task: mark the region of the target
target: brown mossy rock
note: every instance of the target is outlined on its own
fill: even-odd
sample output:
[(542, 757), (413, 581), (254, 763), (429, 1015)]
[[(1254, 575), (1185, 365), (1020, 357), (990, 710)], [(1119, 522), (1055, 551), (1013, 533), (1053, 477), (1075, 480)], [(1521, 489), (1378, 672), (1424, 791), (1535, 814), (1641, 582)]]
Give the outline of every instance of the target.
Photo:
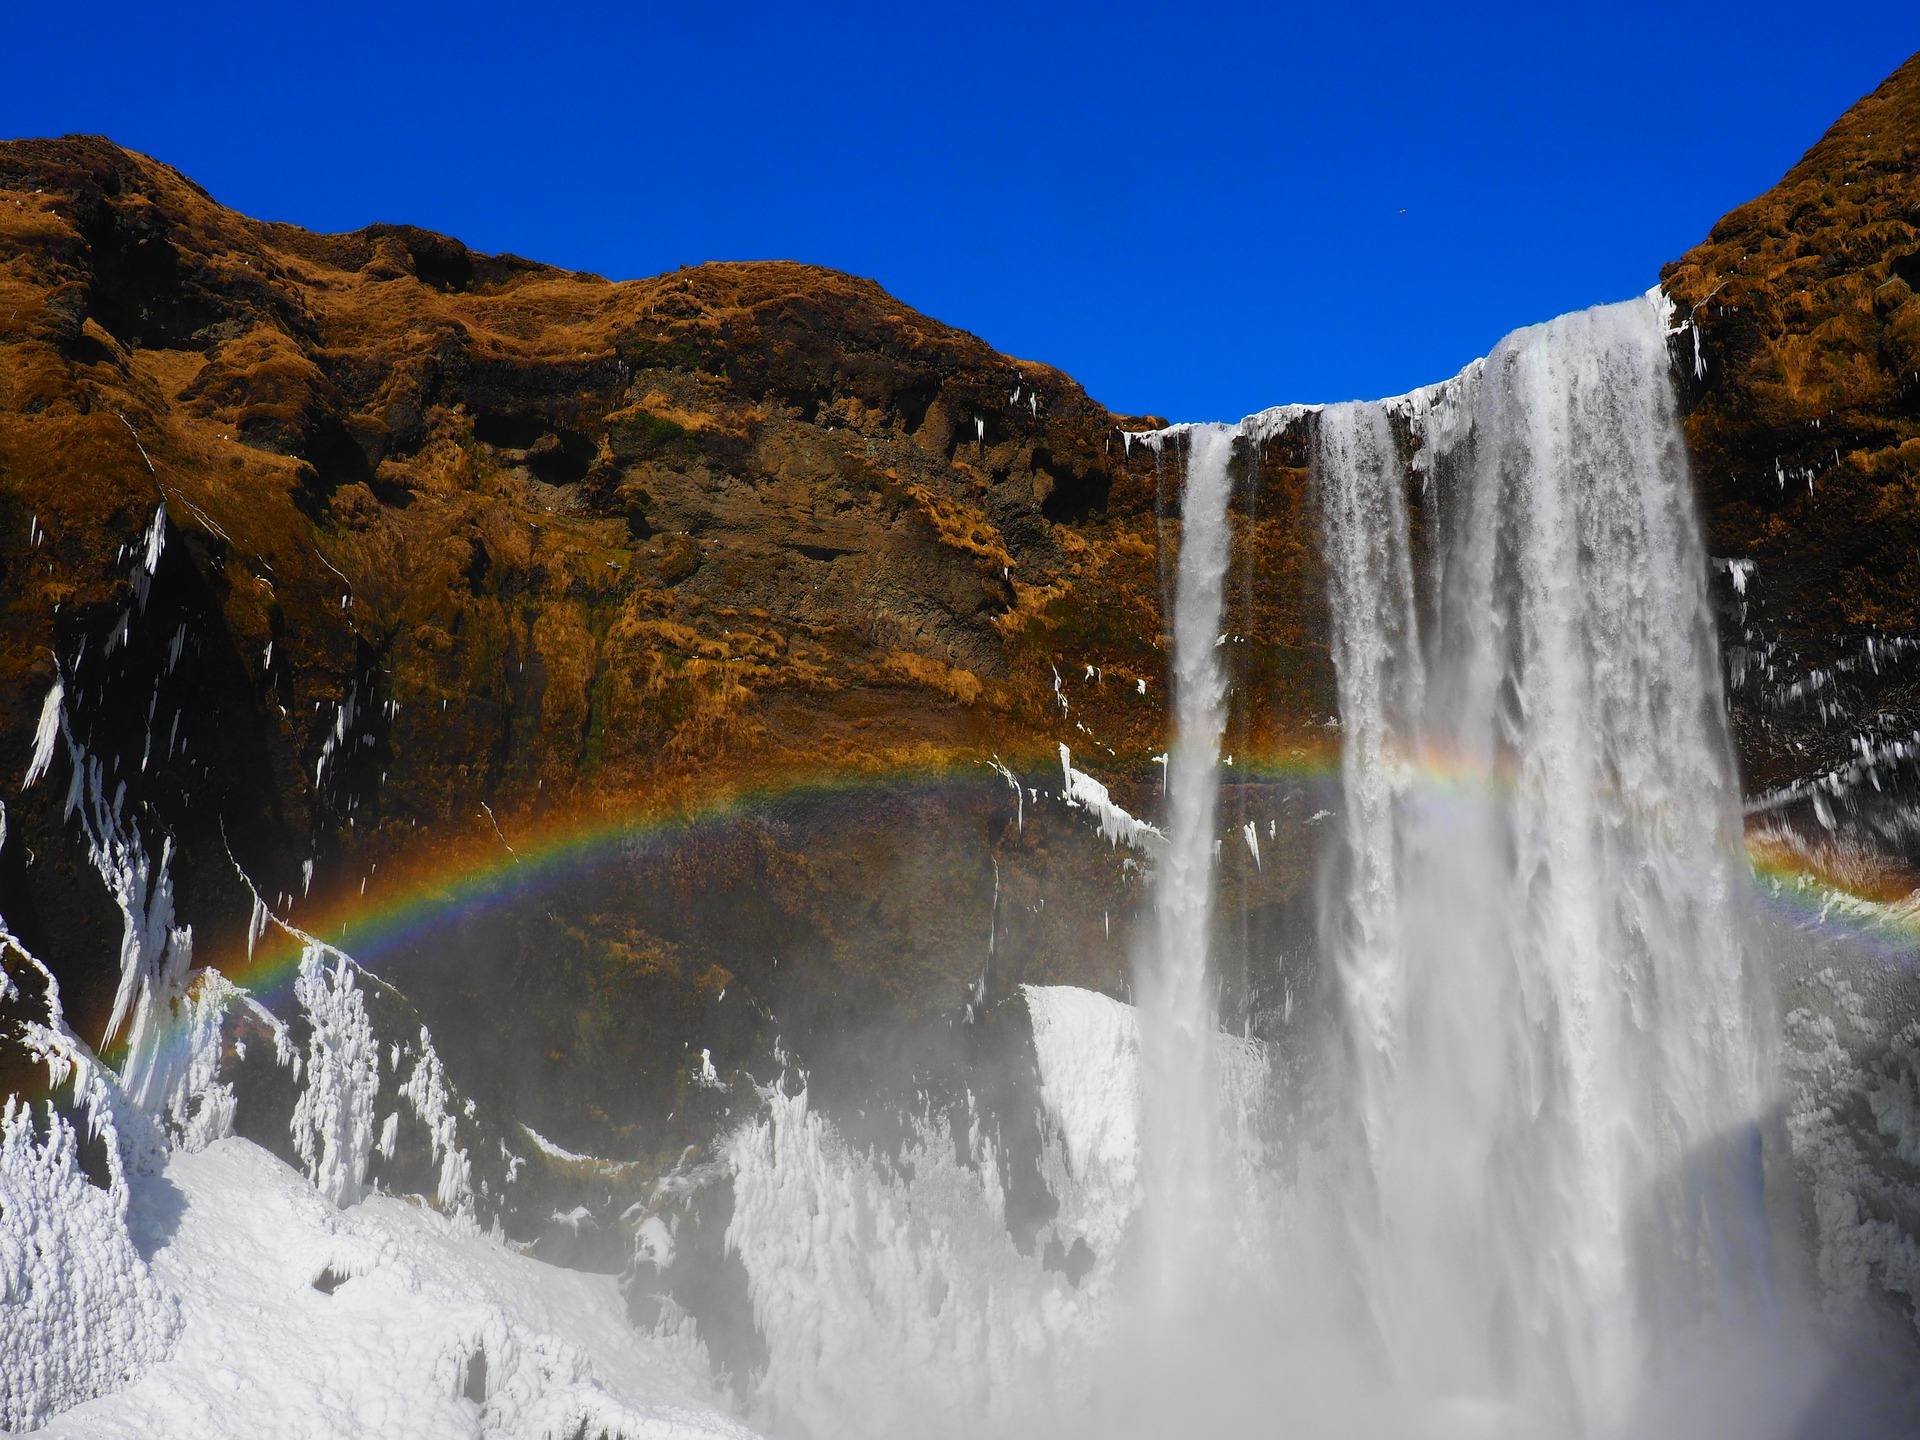
[[(48, 533), (58, 583), (100, 588), (103, 550), (118, 551), (166, 493), (188, 544), (219, 547), (240, 592), (271, 587), (290, 697), (283, 738), (310, 765), (322, 742), (307, 686), (336, 698), (357, 643), (379, 652), (382, 696), (400, 705), (391, 744), (406, 757), (365, 826), (470, 823), (482, 798), (505, 810), (564, 807), (642, 786), (654, 793), (763, 768), (1044, 746), (1049, 695), (1028, 655), (1037, 614), (1104, 561), (1106, 531), (1135, 543), (1145, 492), (1127, 484), (1119, 422), (1048, 367), (1013, 361), (898, 304), (872, 283), (793, 264), (713, 265), (623, 285), (520, 261), (474, 255), (451, 239), (395, 225), (324, 238), (226, 212), (175, 172), (94, 139), (14, 143), (0, 152), (1, 220), (17, 258), (4, 279), (6, 409), (0, 428), (10, 501)], [(265, 655), (268, 606), (235, 601), (234, 628)]]
[[(1729, 626), (1730, 645), (1765, 647), (1765, 661), (1790, 679), (1843, 660), (1866, 639), (1920, 634), (1920, 300), (1920, 55), (1846, 113), (1772, 190), (1721, 218), (1704, 242), (1662, 271), (1662, 285), (1694, 332), (1676, 336), (1676, 363), (1690, 390), (1686, 427), (1712, 552), (1753, 565), (1751, 586), (1735, 605), (1749, 634)], [(1829, 725), (1761, 709), (1736, 690), (1736, 726), (1751, 789), (1816, 774), (1844, 760), (1855, 725)], [(1914, 717), (1913, 687), (1903, 681), (1873, 698)]]
[[(1179, 460), (1127, 441), (1158, 420), (1110, 415), (1067, 377), (909, 310), (868, 280), (786, 262), (705, 265), (622, 284), (506, 256), (403, 225), (325, 237), (236, 215), (176, 172), (95, 137), (0, 144), (0, 774), (22, 775), (58, 655), (84, 735), (149, 839), (174, 837), (173, 870), (204, 961), (239, 965), (253, 902), (235, 862), (277, 907), (321, 928), (580, 831), (723, 809), (734, 828), (686, 835), (678, 872), (599, 866), (568, 917), (536, 895), (495, 926), (404, 957), (424, 977), (439, 957), (483, 954), (536, 1072), (555, 1053), (574, 1122), (588, 1122), (609, 1074), (631, 1074), (630, 1099), (670, 1097), (695, 1038), (736, 1059), (779, 1009), (816, 1034), (954, 1006), (983, 963), (997, 863), (1024, 918), (1003, 936), (1001, 984), (1056, 977), (1122, 989), (1137, 875), (1076, 816), (1010, 830), (995, 757), (1057, 791), (1059, 740), (1138, 812), (1154, 811), (1165, 728), (1165, 611), (1178, 526)], [(1301, 454), (1243, 455), (1242, 595), (1234, 663), (1247, 686), (1230, 743), (1244, 754), (1284, 747), (1331, 708)], [(112, 996), (119, 916), (90, 872), (56, 776), (9, 802), (0, 910), (60, 974), (81, 1033), (96, 1034)], [(769, 819), (792, 788), (846, 780), (945, 785), (937, 800), (837, 804), (798, 822)], [(765, 933), (792, 938), (780, 975), (710, 896), (759, 916), (761, 889), (783, 898)], [(417, 997), (430, 1020), (481, 1010), (470, 984), (443, 976)], [(161, 504), (165, 555), (149, 583), (133, 572)], [(725, 990), (753, 1021), (717, 1026), (707, 995)]]

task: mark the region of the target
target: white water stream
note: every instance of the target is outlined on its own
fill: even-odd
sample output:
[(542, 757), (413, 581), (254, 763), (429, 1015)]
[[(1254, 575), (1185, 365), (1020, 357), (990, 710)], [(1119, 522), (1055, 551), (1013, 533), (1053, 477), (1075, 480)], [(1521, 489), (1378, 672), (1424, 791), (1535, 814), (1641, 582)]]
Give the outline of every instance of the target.
[(1140, 1019), (1144, 1246), (1160, 1304), (1177, 1307), (1205, 1283), (1202, 1272), (1218, 1254), (1217, 1236), (1231, 1217), (1221, 1214), (1220, 1138), (1221, 1108), (1212, 1037), (1218, 1025), (1208, 948), (1215, 887), (1216, 809), (1221, 738), (1226, 720), (1226, 686), (1219, 648), (1229, 553), (1229, 465), (1238, 428), (1212, 424), (1189, 431), (1174, 614), (1174, 731), (1167, 772), (1168, 838), (1158, 869), (1153, 949), (1135, 965)]
[[(1365, 1150), (1365, 1181), (1351, 1196), (1353, 1264), (1394, 1377), (1421, 1392), (1496, 1398), (1567, 1434), (1616, 1434), (1644, 1401), (1660, 1354), (1720, 1316), (1760, 1317), (1772, 1303), (1759, 1131), (1769, 1059), (1764, 997), (1747, 963), (1732, 900), (1740, 818), (1691, 488), (1670, 388), (1661, 316), (1650, 302), (1566, 316), (1507, 338), (1483, 364), (1419, 404), (1336, 406), (1323, 414), (1315, 469), (1324, 500), (1343, 744), (1347, 873), (1324, 925), (1339, 979), (1351, 1082), (1346, 1091)], [(1429, 590), (1417, 597), (1395, 418), (1421, 442)]]

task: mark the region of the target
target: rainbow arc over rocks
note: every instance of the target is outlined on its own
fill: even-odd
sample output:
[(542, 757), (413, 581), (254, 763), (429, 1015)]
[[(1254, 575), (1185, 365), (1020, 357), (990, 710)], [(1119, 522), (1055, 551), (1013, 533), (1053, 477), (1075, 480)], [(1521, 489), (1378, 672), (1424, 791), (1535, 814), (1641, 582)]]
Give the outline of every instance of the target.
[[(833, 800), (856, 803), (887, 791), (935, 794), (959, 787), (1001, 785), (991, 758), (972, 757), (948, 764), (800, 775), (717, 792), (696, 804), (518, 823), (510, 816), (476, 826), (459, 842), (424, 857), (402, 857), (362, 893), (346, 895), (309, 913), (275, 916), (251, 950), (204, 957), (227, 978), (267, 1004), (289, 986), (309, 940), (345, 951), (377, 977), (383, 961), (479, 914), (524, 903), (568, 881), (636, 853), (684, 842), (706, 829), (750, 818), (778, 806)], [(1749, 827), (1744, 855), (1752, 899), (1761, 912), (1795, 926), (1824, 926), (1864, 944), (1890, 966), (1920, 974), (1920, 891), (1908, 892), (1881, 875), (1849, 873), (1839, 857), (1799, 844), (1771, 827)], [(1222, 775), (1224, 785), (1285, 786), (1337, 806), (1341, 763), (1336, 739), (1235, 756)], [(1511, 789), (1512, 775), (1444, 755), (1401, 756), (1419, 804), (1463, 807)], [(1017, 759), (1022, 779), (1060, 789), (1048, 757), (1038, 752)]]

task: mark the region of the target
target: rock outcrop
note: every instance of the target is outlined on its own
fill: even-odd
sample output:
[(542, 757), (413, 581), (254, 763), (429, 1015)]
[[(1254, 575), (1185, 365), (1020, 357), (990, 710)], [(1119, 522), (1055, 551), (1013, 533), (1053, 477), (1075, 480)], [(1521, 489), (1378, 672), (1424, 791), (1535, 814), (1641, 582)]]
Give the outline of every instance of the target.
[(1859, 828), (1855, 837), (1870, 848), (1920, 860), (1920, 837), (1903, 817), (1915, 790), (1912, 746), (1920, 721), (1914, 639), (1920, 636), (1920, 291), (1920, 55), (1843, 116), (1775, 188), (1718, 221), (1705, 241), (1663, 271), (1662, 283), (1687, 329), (1676, 336), (1676, 368), (1690, 389), (1687, 431), (1721, 588), (1737, 735), (1748, 789), (1775, 813), (1817, 833)]

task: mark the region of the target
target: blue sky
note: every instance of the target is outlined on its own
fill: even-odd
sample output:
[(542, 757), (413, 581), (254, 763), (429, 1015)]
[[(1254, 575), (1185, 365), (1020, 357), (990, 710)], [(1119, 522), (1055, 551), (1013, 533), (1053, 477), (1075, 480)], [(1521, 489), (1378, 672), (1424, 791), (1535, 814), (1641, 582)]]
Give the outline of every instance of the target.
[(1116, 411), (1227, 419), (1272, 403), (1390, 394), (1452, 373), (1514, 326), (1643, 290), (1724, 211), (1770, 186), (1840, 112), (1920, 47), (1920, 7), (1903, 3), (1423, 4), (1332, 5), (758, 4), (91, 4), (8, 6), (8, 84), (0, 92), (0, 135), (98, 132), (174, 164), (241, 211), (327, 230), (400, 220), (452, 233), (472, 245), (628, 278), (708, 259), (788, 257), (872, 276), (907, 302), (1019, 356), (1059, 365)]

